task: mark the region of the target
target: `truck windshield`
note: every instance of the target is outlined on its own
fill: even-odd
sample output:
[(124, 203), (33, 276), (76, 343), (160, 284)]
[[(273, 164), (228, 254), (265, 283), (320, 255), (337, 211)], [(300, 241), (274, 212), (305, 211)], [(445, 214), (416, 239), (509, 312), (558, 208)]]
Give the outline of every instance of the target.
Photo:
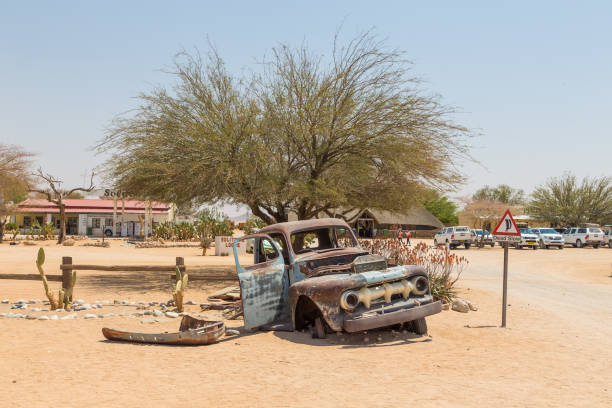
[(332, 249), (349, 248), (351, 247), (358, 248), (358, 245), (351, 232), (346, 227), (323, 227), (309, 230), (296, 232), (291, 234), (291, 246), (296, 254), (312, 251), (328, 250)]

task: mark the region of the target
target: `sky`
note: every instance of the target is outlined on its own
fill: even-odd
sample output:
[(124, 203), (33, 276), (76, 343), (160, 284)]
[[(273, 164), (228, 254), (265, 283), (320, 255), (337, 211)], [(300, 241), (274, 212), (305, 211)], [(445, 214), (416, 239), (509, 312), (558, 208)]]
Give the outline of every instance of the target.
[(341, 37), (348, 39), (370, 28), (392, 48), (399, 48), (413, 62), (412, 73), (424, 81), (422, 87), (429, 93), (439, 95), (444, 104), (457, 108), (453, 120), (472, 129), (477, 136), (469, 140), (472, 156), (480, 162), (458, 162), (468, 181), (450, 196), (465, 197), (484, 185), (506, 184), (530, 192), (548, 179), (568, 171), (579, 177), (612, 176), (612, 133), (609, 126), (612, 103), (612, 2), (520, 1), (497, 2), (445, 1), (311, 1), (293, 5), (289, 1), (180, 2), (107, 0), (103, 2), (73, 1), (0, 1), (0, 143), (20, 145), (37, 154), (36, 165), (64, 180), (67, 187), (83, 183), (85, 175), (105, 160), (91, 151), (116, 116), (139, 106), (135, 96), (158, 85), (169, 86), (175, 79), (163, 72), (180, 50), (205, 52), (211, 40), (235, 75), (259, 69), (258, 62), (279, 42), (297, 46), (305, 42), (320, 55), (329, 55), (334, 34), (341, 27)]

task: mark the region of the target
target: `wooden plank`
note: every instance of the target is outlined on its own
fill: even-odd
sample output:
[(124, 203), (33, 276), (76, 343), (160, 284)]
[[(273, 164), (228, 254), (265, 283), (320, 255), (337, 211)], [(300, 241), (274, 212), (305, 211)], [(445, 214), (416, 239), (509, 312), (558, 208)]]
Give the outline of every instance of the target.
[[(103, 265), (83, 265), (77, 264), (65, 265), (64, 264), (60, 265), (60, 270), (75, 270), (79, 271), (88, 270), (111, 271), (121, 271), (130, 272), (134, 271), (161, 272), (171, 272), (176, 270), (176, 266), (146, 265), (109, 265), (111, 266)], [(185, 269), (185, 265), (179, 267), (183, 272)]]
[[(40, 274), (0, 274), (0, 279), (24, 280), (35, 280), (42, 281)], [(62, 275), (50, 275), (46, 274), (47, 281), (53, 281), (62, 282)]]
[[(213, 275), (195, 274), (189, 273), (189, 281), (205, 281), (209, 280), (230, 281), (237, 281), (238, 277), (234, 275)], [(169, 275), (169, 278), (174, 281), (176, 280), (176, 276), (176, 274)]]

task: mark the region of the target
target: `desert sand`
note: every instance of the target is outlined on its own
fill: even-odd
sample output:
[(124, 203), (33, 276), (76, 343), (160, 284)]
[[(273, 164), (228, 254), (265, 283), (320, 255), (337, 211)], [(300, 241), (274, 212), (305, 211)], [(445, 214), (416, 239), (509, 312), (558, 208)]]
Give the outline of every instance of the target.
[[(333, 334), (324, 340), (312, 339), (308, 332), (244, 333), (222, 339), (218, 344), (196, 347), (157, 346), (106, 342), (101, 333), (102, 326), (140, 331), (176, 331), (178, 318), (152, 324), (141, 318), (117, 317), (83, 320), (84, 311), (74, 320), (45, 321), (0, 318), (0, 407), (104, 407), (115, 406), (148, 407), (260, 406), (287, 407), (384, 407), (407, 406), (436, 407), (612, 407), (612, 249), (510, 250), (508, 328), (500, 328), (503, 249), (487, 247), (483, 249), (457, 250), (471, 261), (459, 282), (461, 296), (477, 304), (480, 310), (466, 314), (449, 311), (428, 318), (429, 334), (424, 336), (388, 330), (340, 336)], [(184, 256), (186, 265), (207, 266), (217, 274), (233, 271), (233, 257), (201, 256), (198, 248), (134, 249), (114, 240), (111, 248), (62, 247), (46, 241), (46, 274), (57, 274), (61, 256), (72, 256), (74, 264), (173, 264), (176, 256)], [(171, 298), (168, 273), (83, 272), (79, 273), (74, 297), (92, 303), (96, 300), (165, 301)], [(11, 246), (0, 244), (0, 273), (36, 274), (34, 262), (38, 246)], [(41, 281), (0, 280), (0, 299), (44, 299)], [(196, 314), (209, 292), (237, 283), (232, 281), (191, 281), (184, 298), (196, 302), (186, 310)], [(106, 306), (94, 313), (130, 311), (128, 306)], [(241, 328), (242, 320), (227, 321), (229, 327)], [(9, 305), (0, 305), (0, 313), (9, 312)], [(219, 318), (218, 312), (205, 312), (211, 318)], [(61, 283), (50, 282), (55, 290)]]

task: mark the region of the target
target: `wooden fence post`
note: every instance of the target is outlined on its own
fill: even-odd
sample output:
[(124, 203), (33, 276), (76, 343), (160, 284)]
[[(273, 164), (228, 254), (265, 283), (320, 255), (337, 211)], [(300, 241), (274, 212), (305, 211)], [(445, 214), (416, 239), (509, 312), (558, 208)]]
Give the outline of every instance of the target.
[[(71, 287), (72, 283), (72, 269), (62, 269), (62, 289), (67, 290)], [(72, 265), (72, 257), (62, 257), (62, 265)], [(72, 301), (72, 299), (69, 300)]]
[(176, 266), (178, 267), (182, 274), (186, 272), (186, 268), (184, 262), (184, 258), (182, 257), (176, 257)]

